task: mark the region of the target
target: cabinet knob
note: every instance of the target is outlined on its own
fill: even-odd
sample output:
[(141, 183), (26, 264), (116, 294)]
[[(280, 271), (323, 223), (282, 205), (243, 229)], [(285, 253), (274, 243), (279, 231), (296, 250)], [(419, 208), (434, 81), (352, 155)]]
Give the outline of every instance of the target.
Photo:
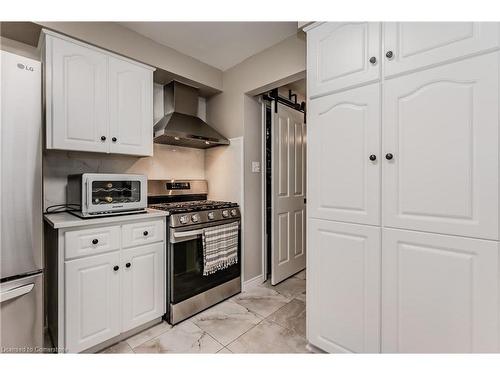
[(393, 154), (391, 153), (387, 153), (385, 156), (386, 159), (389, 160), (393, 159)]
[(114, 271), (118, 271), (119, 270), (119, 266), (115, 265), (113, 268)]
[(392, 58), (394, 54), (393, 55), (393, 51), (388, 51), (386, 52), (386, 56), (389, 60), (390, 59)]
[(371, 161), (375, 161), (376, 159), (376, 155), (373, 154), (369, 156), (369, 158)]
[(117, 141), (117, 138), (116, 137), (112, 137), (112, 141), (115, 142)]
[(126, 263), (126, 268), (130, 268), (131, 267), (131, 263), (129, 262)]
[(106, 136), (101, 136), (100, 140), (101, 138), (101, 141), (105, 141), (106, 140)]
[(92, 242), (92, 244), (96, 245), (96, 243), (97, 245), (99, 241), (98, 240), (98, 239), (93, 239)]
[(376, 64), (377, 61), (376, 56), (375, 58), (374, 56), (370, 58), (369, 61), (372, 65)]
[(148, 234), (148, 231), (144, 231), (143, 234), (144, 236), (148, 236), (149, 232)]

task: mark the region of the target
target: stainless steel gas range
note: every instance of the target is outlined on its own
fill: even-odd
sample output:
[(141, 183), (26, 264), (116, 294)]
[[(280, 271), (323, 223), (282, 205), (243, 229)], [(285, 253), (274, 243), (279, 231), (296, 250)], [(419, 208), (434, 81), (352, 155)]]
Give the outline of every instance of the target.
[[(148, 204), (150, 208), (168, 211), (167, 230), (168, 239), (167, 250), (167, 311), (165, 318), (170, 324), (175, 324), (221, 301), (241, 292), (241, 217), (239, 207), (236, 203), (207, 200), (208, 188), (207, 180), (148, 180)], [(206, 230), (229, 223), (238, 223), (238, 239), (237, 262), (204, 276), (204, 259), (203, 238)]]

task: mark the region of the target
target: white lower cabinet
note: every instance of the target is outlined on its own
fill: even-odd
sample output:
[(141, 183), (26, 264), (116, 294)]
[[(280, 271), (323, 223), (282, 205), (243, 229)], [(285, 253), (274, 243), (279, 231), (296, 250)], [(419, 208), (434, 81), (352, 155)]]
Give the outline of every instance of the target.
[(66, 287), (65, 291), (66, 307), (65, 311), (66, 325), (66, 350), (73, 353), (81, 351), (120, 334), (120, 277), (119, 272), (113, 269), (120, 264), (120, 251), (105, 254), (92, 256), (65, 262)]
[[(49, 331), (57, 334), (56, 345), (65, 348), (67, 352), (74, 353), (96, 348), (105, 341), (118, 338), (122, 334), (161, 317), (165, 312), (165, 231), (166, 225), (164, 217), (153, 220), (126, 221), (121, 225), (78, 228), (65, 230), (57, 236), (63, 240), (54, 245), (50, 243), (47, 248), (50, 255), (57, 254), (61, 267), (56, 268), (58, 288), (56, 298), (54, 294), (55, 290), (49, 290), (49, 302), (57, 304), (57, 328), (54, 324), (53, 310), (49, 311)], [(131, 242), (119, 239), (131, 239), (131, 229), (137, 229), (144, 237), (143, 244), (130, 247)], [(98, 238), (103, 246), (86, 246), (92, 238)], [(77, 252), (78, 243), (83, 251)], [(48, 272), (52, 275), (55, 271), (51, 268)], [(57, 244), (58, 251), (53, 250)], [(53, 268), (53, 262), (48, 265)]]
[(393, 353), (450, 353), (497, 352), (499, 331), (498, 320), (499, 278), (499, 242), (402, 230), (383, 229), (382, 270), (382, 351)]
[(163, 314), (164, 303), (163, 292), (164, 274), (163, 243), (157, 243), (152, 245), (148, 245), (141, 247), (128, 249), (123, 251), (122, 262), (124, 265), (122, 276), (123, 306), (123, 317), (122, 326), (123, 330), (128, 330), (150, 321)]
[(380, 346), (380, 227), (340, 223), (315, 219), (309, 219), (308, 241), (307, 328), (307, 338), (312, 344), (328, 352), (380, 352)]

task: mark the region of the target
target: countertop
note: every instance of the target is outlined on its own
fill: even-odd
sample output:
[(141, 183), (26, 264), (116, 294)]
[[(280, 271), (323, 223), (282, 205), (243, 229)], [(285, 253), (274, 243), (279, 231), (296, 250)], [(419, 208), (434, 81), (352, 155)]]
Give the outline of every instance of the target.
[(95, 218), (83, 219), (71, 214), (67, 212), (44, 214), (44, 220), (55, 229), (86, 226), (104, 224), (102, 225), (108, 224), (137, 220), (168, 216), (168, 213), (164, 211), (147, 208), (145, 213), (112, 216)]

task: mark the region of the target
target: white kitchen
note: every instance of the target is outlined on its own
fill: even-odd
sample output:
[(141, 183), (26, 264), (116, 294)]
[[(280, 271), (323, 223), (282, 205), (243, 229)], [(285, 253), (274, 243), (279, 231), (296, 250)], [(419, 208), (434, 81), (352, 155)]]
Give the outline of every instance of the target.
[(0, 361), (17, 367), (24, 357), (56, 362), (60, 358), (102, 358), (111, 364), (124, 358), (132, 364), (153, 357), (182, 367), (186, 360), (215, 361), (279, 369), (280, 362), (288, 358), (296, 371), (312, 371), (335, 361), (340, 370), (378, 370), (373, 363), (409, 366), (421, 374), (429, 354), (448, 361), (446, 354), (464, 354), (457, 359), (481, 363), (479, 354), (490, 354), (493, 371), (500, 360), (500, 228), (499, 216), (500, 22), (479, 15), (447, 20), (394, 14), (390, 21), (352, 9), (343, 17), (331, 13), (291, 14), (283, 19), (198, 17), (158, 20), (155, 15), (73, 19), (68, 17), (17, 16), (0, 20), (1, 115), (0, 132), (0, 293)]

